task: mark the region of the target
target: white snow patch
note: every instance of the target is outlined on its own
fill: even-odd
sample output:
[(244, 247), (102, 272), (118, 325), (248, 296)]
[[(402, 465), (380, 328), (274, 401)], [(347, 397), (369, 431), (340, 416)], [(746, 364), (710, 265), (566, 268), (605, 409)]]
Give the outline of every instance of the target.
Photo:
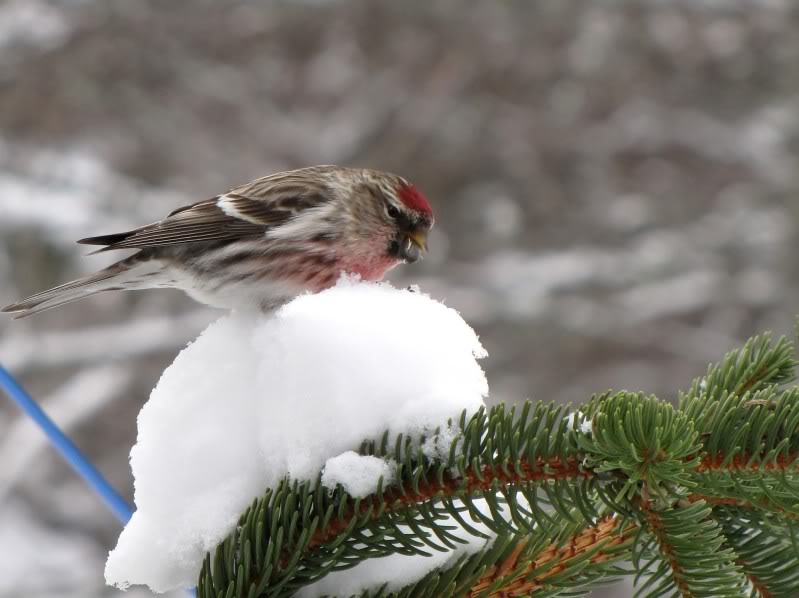
[(592, 434), (592, 423), (591, 419), (587, 419), (581, 411), (577, 411), (569, 414), (566, 418), (567, 429), (574, 429), (575, 419), (577, 420), (577, 430), (584, 434)]
[(342, 454), (327, 460), (324, 467), (321, 483), (325, 487), (333, 489), (340, 483), (348, 494), (357, 498), (362, 498), (377, 491), (379, 480), (383, 477), (383, 488), (395, 480), (396, 468), (396, 463), (373, 456), (364, 456), (352, 451), (348, 451)]
[(430, 459), (448, 460), (453, 442), (456, 442), (455, 453), (456, 457), (460, 455), (462, 451), (463, 441), (463, 435), (460, 429), (454, 425), (449, 425), (440, 429), (439, 433), (426, 439), (422, 446), (422, 451), (424, 455)]
[(461, 410), (478, 411), (489, 388), (476, 359), (486, 354), (475, 333), (456, 312), (423, 294), (397, 290), (386, 284), (365, 284), (344, 280), (333, 289), (295, 299), (271, 317), (243, 313), (227, 315), (208, 327), (167, 369), (138, 417), (138, 440), (131, 453), (137, 511), (121, 535), (106, 564), (106, 581), (113, 585), (146, 584), (158, 592), (194, 584), (205, 552), (211, 549), (229, 533), (248, 504), (287, 475), (299, 479), (315, 479), (328, 459), (360, 445), (364, 438), (378, 438), (385, 431), (421, 436), (460, 416)]

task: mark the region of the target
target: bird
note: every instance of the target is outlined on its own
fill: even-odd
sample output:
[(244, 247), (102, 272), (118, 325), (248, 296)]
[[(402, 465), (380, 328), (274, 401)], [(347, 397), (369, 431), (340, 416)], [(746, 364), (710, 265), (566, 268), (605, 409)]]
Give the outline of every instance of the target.
[(318, 292), (335, 285), (342, 273), (375, 283), (399, 263), (415, 263), (427, 250), (427, 237), (434, 224), (434, 213), (427, 198), (404, 178), (387, 172), (330, 165), (319, 165), (264, 176), (207, 200), (178, 208), (159, 221), (130, 231), (86, 238), (76, 242), (102, 247), (88, 255), (116, 250), (138, 250), (133, 254), (93, 274), (31, 296), (0, 310), (18, 319), (103, 292), (157, 288), (178, 288), (199, 302), (218, 308), (271, 312), (303, 292)]

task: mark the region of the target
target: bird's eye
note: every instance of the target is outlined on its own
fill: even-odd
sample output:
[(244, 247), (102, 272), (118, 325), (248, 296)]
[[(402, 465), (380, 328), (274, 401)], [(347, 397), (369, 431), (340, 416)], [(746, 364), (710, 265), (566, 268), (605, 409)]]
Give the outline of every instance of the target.
[(387, 211), (388, 215), (392, 218), (397, 218), (400, 214), (400, 212), (398, 208), (393, 205), (389, 205), (387, 209)]

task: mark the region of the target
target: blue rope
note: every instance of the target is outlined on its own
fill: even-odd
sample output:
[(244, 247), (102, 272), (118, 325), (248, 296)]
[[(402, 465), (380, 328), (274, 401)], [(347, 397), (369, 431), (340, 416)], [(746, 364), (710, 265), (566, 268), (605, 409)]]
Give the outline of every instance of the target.
[(7, 370), (0, 365), (0, 388), (29, 416), (36, 422), (69, 465), (74, 469), (99, 496), (122, 524), (126, 524), (132, 515), (132, 509), (122, 497), (116, 492), (102, 475), (88, 460), (75, 445), (46, 414), (42, 409), (19, 384)]
[[(29, 416), (37, 423), (57, 450), (78, 475), (82, 477), (103, 501), (121, 523), (125, 525), (132, 517), (133, 511), (126, 501), (119, 495), (102, 475), (76, 446), (47, 415), (44, 411), (30, 396), (4, 367), (0, 364), (0, 388)], [(188, 596), (196, 596), (196, 591), (188, 587), (185, 591)]]

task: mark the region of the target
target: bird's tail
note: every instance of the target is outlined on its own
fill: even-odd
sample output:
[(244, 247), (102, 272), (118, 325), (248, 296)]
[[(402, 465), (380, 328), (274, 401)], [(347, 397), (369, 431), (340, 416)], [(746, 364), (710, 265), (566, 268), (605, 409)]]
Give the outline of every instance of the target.
[(0, 311), (13, 314), (16, 320), (102, 292), (113, 290), (132, 290), (151, 287), (158, 277), (160, 263), (153, 259), (144, 260), (136, 254), (93, 274), (33, 295), (21, 301), (5, 307)]

